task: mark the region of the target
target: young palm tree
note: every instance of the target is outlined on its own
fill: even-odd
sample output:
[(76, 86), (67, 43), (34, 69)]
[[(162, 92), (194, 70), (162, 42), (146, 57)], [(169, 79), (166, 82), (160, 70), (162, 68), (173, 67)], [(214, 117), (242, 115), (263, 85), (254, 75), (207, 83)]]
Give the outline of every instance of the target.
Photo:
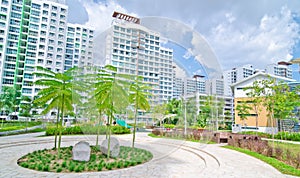
[(150, 109), (150, 105), (148, 101), (148, 96), (151, 94), (146, 90), (152, 89), (147, 85), (146, 85), (141, 82), (142, 78), (143, 77), (137, 77), (134, 84), (133, 82), (130, 86), (130, 92), (129, 101), (134, 105), (135, 111), (134, 126), (133, 131), (133, 135), (132, 148), (134, 148), (135, 138), (136, 130), (136, 126), (138, 110), (142, 110), (146, 111)]
[(65, 112), (73, 110), (73, 103), (79, 103), (80, 99), (79, 94), (75, 91), (81, 91), (82, 89), (74, 79), (73, 71), (74, 73), (74, 68), (70, 69), (63, 73), (56, 73), (52, 71), (42, 67), (38, 66), (35, 75), (40, 78), (35, 83), (35, 85), (43, 87), (38, 94), (38, 98), (34, 100), (34, 104), (35, 103), (39, 105), (43, 105), (47, 104), (41, 114), (45, 114), (56, 107), (60, 112), (61, 120), (60, 118), (59, 129), (58, 152), (60, 155), (60, 150), (62, 130), (62, 123), (64, 116)]
[(96, 81), (93, 85), (94, 91), (93, 97), (96, 101), (98, 110), (100, 114), (103, 112), (108, 116), (107, 126), (108, 126), (107, 130), (108, 138), (108, 153), (107, 157), (110, 157), (110, 147), (111, 127), (114, 115), (121, 108), (128, 107), (128, 95), (127, 91), (128, 85), (128, 81), (131, 77), (128, 75), (117, 74), (117, 68), (111, 65), (107, 65), (104, 70), (99, 71), (96, 75), (95, 80)]

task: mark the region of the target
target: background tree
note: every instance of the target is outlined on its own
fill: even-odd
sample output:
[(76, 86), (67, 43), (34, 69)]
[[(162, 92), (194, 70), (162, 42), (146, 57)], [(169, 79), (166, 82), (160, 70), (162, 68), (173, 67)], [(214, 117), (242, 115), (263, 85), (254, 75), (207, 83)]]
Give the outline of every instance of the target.
[(168, 113), (172, 114), (176, 114), (176, 115), (172, 121), (170, 122), (175, 125), (176, 125), (179, 119), (179, 118), (182, 114), (182, 101), (180, 100), (178, 100), (174, 98), (172, 99), (167, 103), (167, 107)]
[(255, 114), (256, 121), (255, 119), (256, 127), (257, 129), (258, 127), (258, 117), (262, 109), (262, 105), (264, 96), (264, 89), (262, 85), (264, 83), (261, 81), (254, 81), (252, 86), (244, 88), (244, 91), (246, 91), (246, 95), (251, 98), (251, 103), (252, 109), (256, 115)]
[(238, 114), (238, 115), (243, 122), (244, 122), (244, 126), (246, 126), (245, 121), (250, 113), (251, 107), (245, 102), (247, 101), (241, 101), (243, 102), (238, 103), (236, 107), (236, 111)]
[[(291, 91), (289, 87), (286, 83), (280, 82), (278, 82), (274, 79), (267, 79), (269, 80), (264, 80), (262, 81), (265, 94), (265, 98), (263, 102), (263, 103), (266, 108), (271, 124), (273, 128), (277, 127), (277, 120), (286, 119), (291, 117), (292, 116), (292, 112), (295, 108), (296, 107), (300, 105), (298, 90)], [(274, 129), (272, 129), (273, 131), (273, 137), (274, 135)]]
[(165, 116), (169, 114), (169, 112), (167, 108), (167, 104), (166, 103), (162, 103), (162, 104), (155, 105), (152, 109), (152, 117), (158, 120), (159, 122), (159, 124), (160, 128), (163, 124), (163, 120), (165, 117)]
[[(0, 95), (0, 103), (1, 113), (4, 115), (10, 116), (9, 115), (13, 110), (14, 89), (15, 90), (13, 87), (4, 86), (3, 88), (2, 86), (2, 91)], [(2, 119), (1, 129), (2, 128), (3, 128), (4, 119)]]
[(200, 103), (200, 113), (198, 119), (198, 124), (201, 128), (205, 128), (207, 126), (207, 122), (212, 120), (213, 104), (213, 96), (207, 96), (206, 95), (205, 100), (201, 105)]

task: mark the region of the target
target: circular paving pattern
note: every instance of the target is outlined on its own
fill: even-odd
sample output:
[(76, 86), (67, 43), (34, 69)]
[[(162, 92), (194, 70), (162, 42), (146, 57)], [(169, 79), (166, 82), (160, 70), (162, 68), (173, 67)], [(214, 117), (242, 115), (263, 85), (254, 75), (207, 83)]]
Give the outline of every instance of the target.
[[(161, 139), (148, 137), (146, 133), (138, 133), (136, 141), (136, 147), (148, 150), (153, 153), (153, 159), (145, 164), (119, 170), (83, 173), (58, 173), (40, 172), (23, 168), (17, 165), (17, 160), (24, 155), (30, 152), (41, 149), (53, 147), (53, 137), (36, 137), (39, 133), (14, 136), (1, 137), (0, 142), (0, 177), (61, 177), (65, 178), (70, 177), (75, 177), (79, 178), (88, 177), (123, 177), (121, 178), (148, 177), (163, 178), (167, 177), (174, 178), (185, 177), (189, 178), (208, 177), (274, 177), (292, 177), (282, 174), (272, 167), (254, 158), (237, 152), (219, 147), (217, 144), (209, 145), (170, 139)], [(87, 141), (91, 144), (95, 144), (95, 140), (96, 136), (62, 136), (62, 147), (67, 146), (74, 145), (78, 142), (83, 140)], [(130, 146), (131, 144), (132, 135), (122, 135), (116, 136), (120, 141), (121, 145)], [(104, 135), (99, 139), (104, 141)]]

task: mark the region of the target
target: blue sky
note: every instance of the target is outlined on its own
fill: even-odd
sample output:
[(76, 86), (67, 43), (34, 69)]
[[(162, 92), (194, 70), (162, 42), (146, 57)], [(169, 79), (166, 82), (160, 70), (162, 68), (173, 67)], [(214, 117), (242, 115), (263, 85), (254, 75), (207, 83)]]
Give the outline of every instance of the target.
[[(69, 7), (69, 22), (89, 25), (95, 28), (99, 33), (108, 28), (111, 24), (113, 11), (118, 11), (137, 16), (142, 18), (151, 16), (166, 17), (182, 22), (201, 34), (210, 46), (217, 57), (222, 69), (226, 70), (246, 64), (253, 64), (255, 68), (264, 69), (267, 64), (274, 63), (281, 61), (287, 61), (291, 59), (300, 57), (300, 0), (259, 0), (245, 1), (227, 0), (190, 0), (186, 1), (178, 0), (83, 0), (66, 0)], [(298, 74), (298, 66), (294, 67), (295, 73)]]

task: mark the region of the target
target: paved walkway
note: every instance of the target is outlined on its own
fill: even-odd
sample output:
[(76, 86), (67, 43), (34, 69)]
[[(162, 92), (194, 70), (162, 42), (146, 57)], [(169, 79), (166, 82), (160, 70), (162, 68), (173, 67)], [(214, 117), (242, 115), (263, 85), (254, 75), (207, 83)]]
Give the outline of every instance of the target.
[[(155, 157), (152, 160), (144, 164), (120, 170), (84, 173), (51, 173), (35, 171), (23, 168), (17, 165), (17, 159), (31, 151), (40, 149), (53, 147), (53, 137), (37, 137), (39, 133), (30, 134), (2, 137), (0, 139), (0, 177), (6, 178), (13, 177), (21, 178), (42, 177), (58, 177), (67, 178), (71, 177), (82, 178), (94, 178), (98, 177), (111, 178), (153, 178), (151, 177), (160, 178), (190, 178), (209, 177), (213, 178), (217, 177), (240, 178), (259, 178), (263, 177), (268, 178), (278, 178), (293, 177), (282, 174), (272, 167), (261, 161), (241, 153), (222, 148), (216, 144), (209, 145), (170, 139), (161, 139), (148, 137), (146, 133), (138, 133), (136, 141), (136, 147), (144, 148), (151, 151)], [(87, 141), (91, 144), (95, 144), (95, 136), (63, 136), (62, 141), (62, 146), (66, 146), (73, 145), (79, 141), (83, 140)], [(117, 136), (122, 145), (131, 146), (132, 135)], [(104, 140), (104, 136), (99, 139)]]

